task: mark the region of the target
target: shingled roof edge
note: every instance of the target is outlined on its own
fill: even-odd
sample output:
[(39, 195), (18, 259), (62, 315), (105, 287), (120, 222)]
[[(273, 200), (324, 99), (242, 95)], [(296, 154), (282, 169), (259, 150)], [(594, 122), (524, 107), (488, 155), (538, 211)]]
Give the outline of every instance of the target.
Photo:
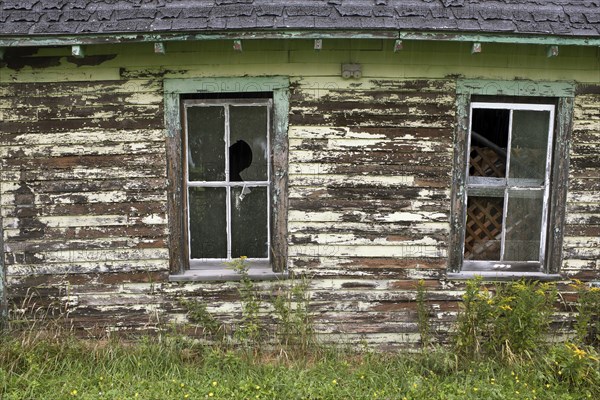
[(209, 40), (247, 40), (270, 39), (387, 39), (449, 41), (491, 43), (507, 43), (549, 45), (600, 46), (600, 36), (543, 35), (539, 34), (506, 34), (473, 32), (429, 31), (367, 30), (360, 31), (338, 30), (286, 30), (228, 31), (181, 32), (114, 33), (67, 35), (0, 35), (0, 47), (21, 47), (67, 45), (83, 45), (149, 42), (163, 42)]

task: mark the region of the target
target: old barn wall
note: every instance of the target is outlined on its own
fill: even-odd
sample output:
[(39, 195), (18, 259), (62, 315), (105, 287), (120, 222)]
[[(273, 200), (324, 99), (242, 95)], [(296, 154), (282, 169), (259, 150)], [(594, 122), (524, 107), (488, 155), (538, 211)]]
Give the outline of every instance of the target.
[[(280, 41), (244, 41), (244, 52), (234, 52), (229, 42), (168, 43), (166, 56), (154, 55), (151, 44), (90, 46), (84, 59), (69, 58), (67, 49), (41, 49), (35, 54), (12, 55), (0, 70), (0, 150), (2, 157), (0, 200), (8, 293), (15, 316), (22, 310), (45, 312), (50, 304), (80, 327), (150, 328), (168, 320), (184, 321), (186, 312), (177, 299), (188, 298), (203, 302), (224, 321), (236, 322), (239, 312), (235, 283), (168, 283), (167, 204), (162, 82), (163, 78), (290, 75), (289, 152), (289, 269), (312, 276), (311, 298), (319, 332), (331, 338), (397, 345), (416, 341), (415, 281), (425, 279), (437, 328), (446, 331), (459, 306), (462, 284), (445, 279), (448, 245), (456, 78), (569, 80), (596, 84), (600, 79), (596, 49), (564, 47), (559, 57), (548, 59), (543, 46), (485, 45), (483, 54), (471, 55), (469, 44), (408, 42), (401, 53), (392, 52), (392, 42), (376, 40), (326, 41), (321, 52), (315, 52), (310, 41)], [(599, 277), (599, 159), (594, 149), (600, 140), (598, 87), (586, 85), (576, 95), (563, 269), (569, 274), (590, 279)], [(341, 80), (340, 63), (353, 62), (362, 64), (363, 79)], [(261, 282), (267, 292), (273, 284)]]
[(600, 85), (579, 85), (575, 99), (573, 131), (570, 158), (570, 168), (566, 217), (563, 271), (572, 274), (582, 279), (599, 279), (600, 263), (600, 153), (598, 149), (600, 142)]

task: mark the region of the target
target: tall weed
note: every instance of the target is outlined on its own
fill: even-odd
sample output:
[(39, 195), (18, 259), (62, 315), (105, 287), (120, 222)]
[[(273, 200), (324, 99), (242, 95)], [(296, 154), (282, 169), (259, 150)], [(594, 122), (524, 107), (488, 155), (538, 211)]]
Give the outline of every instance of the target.
[(577, 314), (575, 326), (577, 343), (586, 344), (594, 346), (600, 350), (600, 288), (595, 287), (591, 287), (578, 280), (574, 280), (573, 286), (577, 291), (578, 295)]
[(430, 310), (427, 304), (427, 289), (424, 280), (419, 280), (416, 287), (417, 291), (416, 295), (417, 313), (418, 321), (417, 321), (422, 347), (428, 347), (431, 343), (432, 337), (430, 317)]
[(252, 280), (249, 275), (249, 267), (246, 260), (248, 257), (242, 256), (226, 263), (233, 270), (240, 275), (240, 283), (239, 292), (242, 309), (242, 316), (240, 326), (234, 331), (234, 337), (242, 342), (249, 343), (258, 343), (263, 333), (263, 328), (260, 318), (260, 310), (262, 301), (259, 291)]
[(471, 358), (476, 358), (486, 355), (499, 356), (506, 361), (514, 361), (518, 358), (524, 356), (529, 357), (544, 344), (544, 337), (548, 330), (550, 320), (554, 309), (553, 305), (557, 297), (557, 292), (553, 284), (526, 281), (522, 280), (517, 282), (495, 284), (492, 291), (482, 285), (480, 278), (467, 282), (466, 290), (463, 299), (463, 308), (458, 316), (454, 347), (458, 354)]
[(289, 287), (279, 288), (276, 292), (271, 302), (274, 310), (274, 314), (276, 321), (276, 337), (279, 343), (286, 346), (293, 346), (302, 351), (307, 350), (315, 345), (315, 337), (314, 328), (310, 306), (309, 281), (307, 277), (292, 277)]

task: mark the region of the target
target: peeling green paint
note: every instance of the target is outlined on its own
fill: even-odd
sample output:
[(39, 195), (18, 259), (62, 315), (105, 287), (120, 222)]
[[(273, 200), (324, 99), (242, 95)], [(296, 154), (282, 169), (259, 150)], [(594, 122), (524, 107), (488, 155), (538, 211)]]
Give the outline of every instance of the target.
[(226, 40), (286, 39), (378, 39), (426, 41), (445, 41), (468, 42), (526, 44), (568, 46), (600, 46), (600, 37), (583, 37), (540, 35), (462, 33), (452, 32), (424, 32), (385, 30), (379, 31), (352, 31), (348, 30), (326, 31), (315, 31), (267, 31), (245, 32), (224, 32), (189, 34), (173, 33), (152, 34), (148, 33), (122, 34), (55, 35), (51, 36), (17, 36), (0, 38), (0, 47), (63, 46), (98, 44), (146, 42), (193, 41)]
[(549, 82), (526, 80), (459, 80), (457, 83), (457, 94), (496, 95), (525, 96), (563, 97), (574, 97), (575, 93), (575, 82)]
[[(274, 217), (272, 224), (274, 230), (273, 237), (273, 246), (281, 250), (276, 251), (277, 256), (272, 260), (273, 272), (284, 272), (287, 268), (287, 183), (288, 143), (289, 81), (287, 77), (278, 76), (274, 77), (189, 78), (164, 79), (164, 93), (166, 137), (175, 138), (180, 134), (180, 94), (207, 93), (229, 93), (268, 92), (272, 93), (274, 105), (273, 118), (273, 146), (272, 159), (275, 175), (272, 183), (273, 191), (272, 203)], [(276, 247), (276, 241), (281, 243)], [(180, 279), (176, 276), (173, 280)]]
[[(451, 228), (447, 279), (468, 279), (474, 276), (470, 271), (459, 271), (462, 260), (462, 243), (464, 243), (464, 228), (466, 221), (466, 194), (464, 188), (466, 177), (467, 144), (466, 144), (469, 126), (469, 104), (471, 95), (551, 97), (560, 98), (559, 105), (557, 112), (558, 119), (555, 160), (553, 178), (555, 187), (553, 197), (559, 197), (566, 198), (566, 187), (568, 158), (569, 128), (573, 115), (573, 98), (575, 94), (576, 84), (572, 82), (552, 82), (521, 80), (474, 80), (458, 79), (457, 84), (457, 122), (455, 131), (454, 146), (455, 150), (452, 192), (452, 205)], [(536, 279), (547, 280), (560, 278), (558, 274), (561, 256), (562, 233), (556, 227), (551, 233), (558, 238), (553, 239), (557, 243), (546, 263), (546, 273), (529, 275)], [(552, 220), (557, 227), (563, 227), (565, 205), (561, 203), (553, 207), (555, 215)], [(510, 272), (489, 272), (478, 271), (476, 273), (492, 279), (512, 279), (515, 275)], [(559, 169), (559, 163), (566, 165)], [(519, 272), (520, 276), (526, 276)]]
[[(178, 131), (180, 123), (179, 95), (183, 93), (232, 93), (255, 92), (273, 92), (276, 104), (275, 109), (275, 120), (277, 128), (287, 132), (287, 110), (285, 113), (285, 118), (283, 118), (283, 106), (288, 109), (287, 95), (285, 93), (289, 85), (289, 79), (286, 77), (269, 77), (235, 78), (195, 78), (189, 79), (181, 78), (164, 80), (165, 124), (167, 136), (173, 137), (179, 133)], [(282, 104), (277, 104), (278, 99)]]
[(132, 43), (139, 42), (164, 42), (225, 40), (285, 39), (397, 39), (399, 34), (395, 31), (358, 32), (354, 31), (272, 31), (270, 32), (231, 32), (200, 34), (185, 34), (175, 33), (153, 34), (126, 34), (104, 35), (75, 35), (30, 37), (32, 36), (21, 36), (0, 38), (0, 47), (63, 46), (98, 44)]
[(420, 40), (470, 42), (495, 43), (526, 44), (546, 45), (583, 46), (600, 46), (600, 38), (596, 37), (571, 37), (543, 35), (519, 35), (513, 34), (505, 35), (493, 34), (463, 33), (419, 32), (399, 32), (399, 38), (405, 40)]

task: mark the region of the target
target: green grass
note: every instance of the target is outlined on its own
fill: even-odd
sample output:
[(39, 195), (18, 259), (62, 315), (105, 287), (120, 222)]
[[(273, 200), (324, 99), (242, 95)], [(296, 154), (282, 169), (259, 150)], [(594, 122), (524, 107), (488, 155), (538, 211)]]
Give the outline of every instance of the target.
[[(76, 339), (67, 334), (60, 338), (31, 333), (6, 335), (0, 341), (0, 399), (206, 399), (413, 399), (595, 399), (600, 398), (600, 379), (594, 371), (598, 366), (595, 352), (590, 349), (582, 355), (562, 344), (541, 356), (508, 364), (491, 359), (475, 361), (460, 360), (448, 349), (436, 349), (413, 354), (401, 353), (354, 352), (346, 349), (316, 348), (312, 351), (299, 353), (287, 348), (265, 350), (245, 349), (195, 343), (178, 336), (164, 336), (141, 339), (134, 342), (86, 340)], [(582, 369), (575, 364), (584, 360), (593, 370)]]

